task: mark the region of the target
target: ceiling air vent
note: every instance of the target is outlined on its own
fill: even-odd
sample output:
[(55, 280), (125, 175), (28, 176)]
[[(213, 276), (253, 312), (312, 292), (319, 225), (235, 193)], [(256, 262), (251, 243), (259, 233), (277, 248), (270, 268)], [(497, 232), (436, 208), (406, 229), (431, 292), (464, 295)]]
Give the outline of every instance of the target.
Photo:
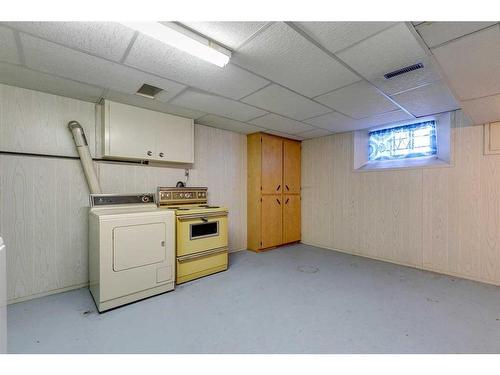
[(145, 84), (143, 84), (136, 94), (147, 98), (154, 99), (156, 95), (162, 91), (164, 90), (162, 89), (151, 85)]
[(395, 71), (384, 74), (385, 79), (389, 79), (406, 73), (423, 68), (423, 64), (422, 63), (418, 63), (416, 64), (399, 69)]

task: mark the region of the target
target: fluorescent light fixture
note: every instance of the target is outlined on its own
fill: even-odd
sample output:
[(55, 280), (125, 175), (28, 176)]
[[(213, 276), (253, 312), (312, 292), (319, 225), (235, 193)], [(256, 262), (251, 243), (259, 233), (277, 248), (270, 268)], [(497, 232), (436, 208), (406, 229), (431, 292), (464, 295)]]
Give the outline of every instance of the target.
[(228, 63), (231, 56), (230, 51), (191, 31), (175, 23), (171, 22), (122, 22), (122, 24), (139, 32), (169, 45), (220, 67), (224, 67)]

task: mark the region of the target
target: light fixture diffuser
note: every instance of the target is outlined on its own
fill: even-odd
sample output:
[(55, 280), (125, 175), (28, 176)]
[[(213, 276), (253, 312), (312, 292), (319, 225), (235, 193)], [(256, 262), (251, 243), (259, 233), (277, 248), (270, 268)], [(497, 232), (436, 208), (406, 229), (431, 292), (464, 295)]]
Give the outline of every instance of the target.
[(231, 55), (230, 51), (191, 31), (179, 25), (172, 22), (122, 22), (122, 24), (139, 32), (192, 55), (214, 64), (220, 67), (224, 67), (229, 61)]

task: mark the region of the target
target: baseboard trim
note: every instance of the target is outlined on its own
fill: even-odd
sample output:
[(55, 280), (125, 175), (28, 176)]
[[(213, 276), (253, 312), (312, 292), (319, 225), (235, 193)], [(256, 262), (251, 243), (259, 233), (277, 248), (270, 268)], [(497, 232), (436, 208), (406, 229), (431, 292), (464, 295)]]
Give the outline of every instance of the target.
[(474, 277), (467, 275), (457, 273), (430, 267), (419, 266), (414, 264), (405, 263), (374, 256), (371, 256), (360, 253), (339, 249), (309, 242), (302, 241), (303, 244), (317, 247), (329, 250), (360, 257), (381, 261), (398, 265), (403, 266), (414, 268), (419, 270), (431, 272), (439, 274), (473, 281), (491, 285), (496, 286), (500, 286), (500, 281), (496, 282), (491, 280)]
[(9, 299), (7, 302), (8, 305), (19, 303), (38, 298), (44, 297), (49, 295), (56, 294), (81, 288), (88, 287), (89, 283), (85, 281), (85, 283), (78, 284), (71, 286), (66, 287), (52, 290), (45, 292), (34, 294), (13, 299)]

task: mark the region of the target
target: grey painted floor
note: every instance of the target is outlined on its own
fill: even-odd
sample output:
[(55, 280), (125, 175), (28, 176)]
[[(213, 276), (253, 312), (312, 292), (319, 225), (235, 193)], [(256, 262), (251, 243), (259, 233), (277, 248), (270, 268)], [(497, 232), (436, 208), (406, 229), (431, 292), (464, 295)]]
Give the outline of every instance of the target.
[(177, 290), (98, 315), (88, 290), (81, 289), (8, 306), (8, 348), (11, 353), (462, 353), (500, 353), (500, 288), (303, 245), (295, 245), (260, 254), (241, 252), (231, 255), (231, 265), (228, 271), (178, 286)]

